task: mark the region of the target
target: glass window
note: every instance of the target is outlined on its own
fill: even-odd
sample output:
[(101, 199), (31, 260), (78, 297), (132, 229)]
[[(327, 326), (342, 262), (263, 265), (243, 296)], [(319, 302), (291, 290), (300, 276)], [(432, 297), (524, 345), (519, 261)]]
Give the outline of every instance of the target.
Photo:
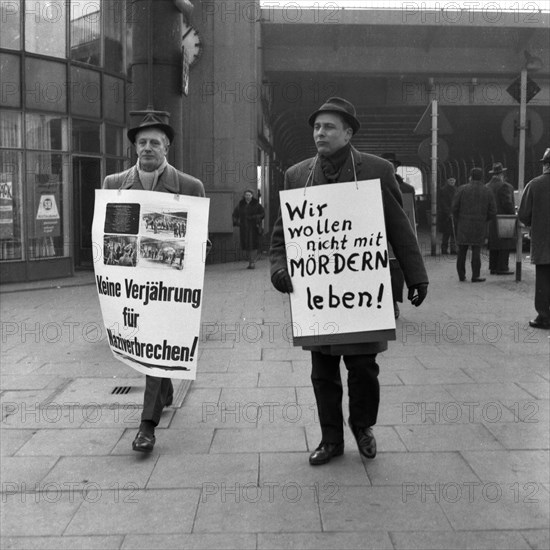
[(0, 150), (0, 261), (23, 260), (22, 251), (22, 187), (21, 183), (22, 167), (22, 153), (16, 151)]
[(73, 114), (89, 117), (100, 118), (101, 114), (101, 97), (100, 76), (98, 72), (87, 69), (76, 67), (71, 67), (71, 81), (70, 85), (71, 91), (71, 110)]
[(74, 152), (97, 153), (101, 153), (100, 142), (100, 124), (83, 120), (73, 119), (72, 124), (72, 149)]
[(21, 113), (12, 111), (0, 111), (0, 147), (7, 148), (21, 148)]
[(108, 175), (118, 173), (125, 170), (125, 165), (124, 167), (125, 162), (121, 159), (114, 159), (106, 158), (106, 174)]
[(123, 129), (106, 123), (106, 154), (115, 156), (124, 157), (125, 153), (123, 150), (123, 145), (125, 141), (123, 134)]
[(66, 0), (27, 0), (25, 7), (25, 49), (29, 52), (56, 57), (66, 58)]
[(68, 151), (67, 124), (67, 119), (51, 115), (35, 114), (27, 114), (25, 119), (26, 125), (26, 149)]
[(0, 47), (4, 48), (17, 50), (21, 49), (21, 3), (10, 0), (0, 0)]
[(27, 58), (25, 62), (26, 87), (25, 92), (25, 102), (28, 109), (33, 110), (41, 110), (66, 113), (67, 109), (67, 85), (66, 66), (61, 63), (52, 62), (41, 59)]
[(125, 64), (124, 59), (124, 49), (123, 45), (124, 35), (123, 14), (124, 16), (125, 3), (118, 0), (103, 0), (104, 20), (104, 35), (105, 53), (105, 69), (112, 72), (123, 73)]
[(66, 226), (68, 218), (67, 184), (68, 178), (69, 159), (67, 155), (55, 153), (27, 152), (26, 184), (27, 194), (28, 230), (29, 234), (28, 245), (28, 258), (33, 259), (40, 259), (66, 256), (68, 251), (65, 246), (65, 238), (68, 234)]
[(105, 74), (103, 81), (103, 87), (104, 109), (103, 115), (106, 119), (121, 123), (124, 123), (125, 119), (125, 109), (124, 105), (125, 97), (125, 83), (123, 79), (116, 78)]
[[(101, 62), (101, 19), (100, 2), (96, 0), (95, 2), (83, 1), (84, 0), (71, 2), (70, 26), (70, 41), (71, 59), (92, 65), (100, 66)], [(117, 1), (124, 6), (124, 2)]]
[(20, 59), (18, 55), (13, 55), (0, 53), (0, 72), (1, 76), (0, 87), (0, 105), (5, 106), (19, 108), (21, 107), (21, 96), (20, 92), (21, 88), (20, 81), (21, 83)]

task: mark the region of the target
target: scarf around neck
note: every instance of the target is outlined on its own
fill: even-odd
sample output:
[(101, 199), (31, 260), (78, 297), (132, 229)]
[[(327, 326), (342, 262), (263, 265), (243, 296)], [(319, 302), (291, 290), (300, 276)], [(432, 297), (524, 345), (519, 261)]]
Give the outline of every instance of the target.
[(320, 155), (320, 160), (321, 168), (328, 182), (332, 183), (337, 182), (342, 169), (351, 152), (351, 144), (348, 143), (330, 156), (326, 156)]
[(145, 190), (154, 190), (157, 184), (158, 180), (160, 176), (163, 172), (168, 164), (166, 158), (164, 158), (163, 162), (156, 170), (149, 172), (143, 171), (140, 167), (139, 158), (136, 165), (138, 172), (139, 178)]

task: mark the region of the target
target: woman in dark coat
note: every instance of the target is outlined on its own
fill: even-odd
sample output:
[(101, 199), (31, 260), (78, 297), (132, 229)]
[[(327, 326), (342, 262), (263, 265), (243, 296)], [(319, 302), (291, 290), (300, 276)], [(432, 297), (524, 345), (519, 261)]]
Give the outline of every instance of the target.
[(233, 225), (240, 227), (240, 243), (241, 247), (245, 252), (247, 261), (249, 262), (248, 269), (254, 269), (259, 245), (260, 237), (263, 232), (262, 223), (265, 214), (263, 208), (259, 202), (254, 196), (252, 190), (246, 189), (242, 198), (233, 213)]

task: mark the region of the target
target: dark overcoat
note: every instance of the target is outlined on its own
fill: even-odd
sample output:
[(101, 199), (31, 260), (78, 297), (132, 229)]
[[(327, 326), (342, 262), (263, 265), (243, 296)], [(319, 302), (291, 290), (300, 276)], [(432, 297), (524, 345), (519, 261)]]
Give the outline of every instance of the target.
[[(494, 177), (485, 185), (493, 194), (496, 203), (497, 215), (505, 214), (508, 215), (515, 215), (514, 190), (513, 185)], [(496, 218), (489, 222), (488, 243), (489, 249), (494, 250), (515, 250), (516, 244), (516, 240), (512, 238), (507, 239), (498, 237), (497, 218)]]
[(440, 232), (444, 232), (449, 229), (452, 204), (455, 193), (456, 195), (456, 190), (455, 186), (446, 183), (439, 191), (437, 199), (437, 227)]
[(265, 214), (264, 209), (257, 199), (253, 197), (248, 204), (243, 197), (233, 212), (233, 224), (239, 226), (240, 230), (240, 245), (243, 250), (258, 250), (260, 242), (260, 236), (262, 233), (262, 221)]
[[(380, 178), (387, 239), (404, 273), (406, 283), (408, 287), (422, 283), (428, 283), (428, 278), (415, 235), (408, 218), (402, 207), (402, 197), (394, 173), (393, 165), (389, 161), (373, 155), (362, 153), (352, 147), (353, 162), (349, 156), (342, 168), (338, 182), (347, 182), (354, 181), (353, 163), (354, 162), (358, 181)], [(322, 171), (320, 162), (315, 163), (315, 158), (310, 158), (291, 167), (285, 172), (284, 185), (285, 190), (304, 187), (312, 173), (311, 185), (323, 185), (329, 183)], [(375, 354), (387, 350), (387, 341), (377, 342), (303, 347), (307, 350), (319, 351), (325, 354), (341, 355)], [(282, 268), (287, 268), (286, 250), (282, 220), (280, 212), (273, 229), (270, 252), (271, 274)], [(369, 205), (365, 204), (365, 213), (368, 214)]]
[(550, 264), (550, 173), (546, 173), (535, 178), (528, 183), (524, 190), (518, 214), (519, 220), (527, 226), (531, 227), (531, 263), (539, 265), (546, 264)]
[[(159, 177), (156, 185), (154, 191), (202, 197), (205, 196), (204, 186), (200, 180), (194, 177), (179, 171), (168, 164)], [(109, 175), (105, 178), (103, 185), (103, 189), (122, 189), (145, 190), (139, 178), (139, 174), (136, 165), (120, 173)]]
[(466, 245), (481, 246), (484, 244), (486, 236), (487, 222), (495, 217), (496, 213), (496, 206), (494, 197), (491, 191), (480, 181), (474, 181), (458, 188), (453, 200), (452, 207), (453, 216), (455, 220), (456, 236), (456, 245)]

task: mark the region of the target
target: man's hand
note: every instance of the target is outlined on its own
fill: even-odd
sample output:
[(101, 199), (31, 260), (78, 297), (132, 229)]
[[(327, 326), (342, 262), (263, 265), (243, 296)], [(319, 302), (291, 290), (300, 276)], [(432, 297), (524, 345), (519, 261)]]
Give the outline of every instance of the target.
[(274, 273), (271, 278), (272, 283), (275, 288), (279, 291), (283, 293), (292, 293), (293, 289), (292, 283), (289, 275), (287, 269), (281, 268)]
[(408, 291), (408, 298), (413, 305), (417, 307), (420, 306), (426, 297), (427, 293), (428, 285), (427, 283), (422, 283), (411, 286)]

